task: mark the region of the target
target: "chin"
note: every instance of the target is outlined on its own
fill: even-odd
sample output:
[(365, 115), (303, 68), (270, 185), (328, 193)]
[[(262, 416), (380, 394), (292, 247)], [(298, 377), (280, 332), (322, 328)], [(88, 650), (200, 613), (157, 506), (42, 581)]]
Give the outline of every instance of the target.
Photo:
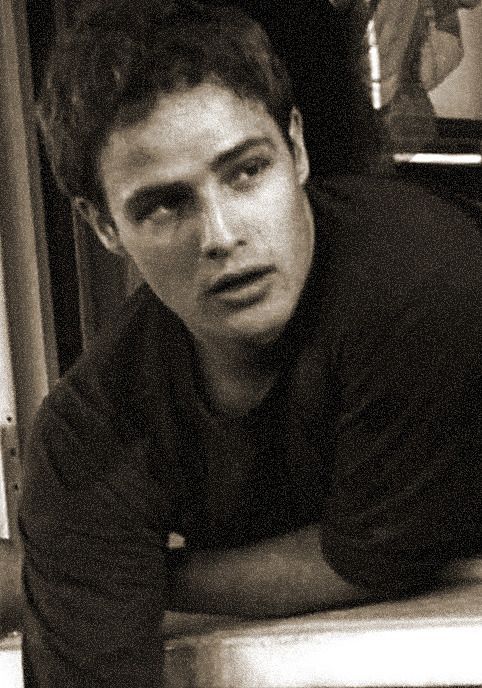
[(284, 314), (277, 317), (270, 316), (269, 318), (257, 317), (253, 314), (253, 317), (228, 328), (230, 339), (259, 345), (264, 345), (276, 342), (280, 337), (285, 329), (289, 319), (289, 315)]

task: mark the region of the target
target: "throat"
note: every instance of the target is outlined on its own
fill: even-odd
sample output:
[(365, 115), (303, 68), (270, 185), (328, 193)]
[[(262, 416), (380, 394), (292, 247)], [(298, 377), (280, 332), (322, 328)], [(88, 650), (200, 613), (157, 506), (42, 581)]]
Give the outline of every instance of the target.
[(226, 351), (217, 352), (203, 348), (199, 352), (199, 367), (201, 391), (209, 407), (216, 413), (235, 418), (244, 416), (261, 404), (273, 387), (279, 375), (281, 364), (276, 350), (264, 350), (257, 356), (250, 355), (246, 356), (228, 356)]

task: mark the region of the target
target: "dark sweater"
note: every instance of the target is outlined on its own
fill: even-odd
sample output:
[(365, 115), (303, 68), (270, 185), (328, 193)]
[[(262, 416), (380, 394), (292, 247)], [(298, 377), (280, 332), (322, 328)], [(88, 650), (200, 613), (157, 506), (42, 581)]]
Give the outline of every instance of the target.
[(285, 333), (281, 378), (259, 408), (240, 421), (227, 422), (211, 412), (198, 387), (191, 337), (179, 320), (143, 285), (127, 303), (96, 343), (52, 390), (40, 409), (26, 462), (20, 521), (25, 547), (24, 575), (26, 595), (24, 656), (26, 687), (158, 686), (163, 647), (156, 636), (164, 609), (165, 545), (169, 532), (182, 533), (189, 548), (233, 547), (319, 522), (322, 552), (337, 574), (382, 596), (397, 595), (430, 584), (447, 561), (481, 551), (482, 247), (480, 228), (459, 210), (413, 186), (381, 179), (352, 177), (312, 184), (310, 193), (317, 224), (317, 247), (314, 265), (297, 310)]

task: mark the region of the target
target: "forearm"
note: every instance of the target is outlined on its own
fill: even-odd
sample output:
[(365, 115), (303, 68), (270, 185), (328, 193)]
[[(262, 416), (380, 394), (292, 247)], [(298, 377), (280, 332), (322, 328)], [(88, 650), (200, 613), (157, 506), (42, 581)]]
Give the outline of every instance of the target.
[(212, 613), (251, 617), (286, 616), (329, 608), (341, 604), (360, 601), (368, 598), (368, 593), (347, 583), (332, 570), (324, 559), (321, 551), (318, 528), (313, 525), (301, 530), (241, 548), (222, 551), (205, 551), (186, 553), (183, 564), (172, 571), (170, 583), (171, 594), (170, 609), (178, 611)]

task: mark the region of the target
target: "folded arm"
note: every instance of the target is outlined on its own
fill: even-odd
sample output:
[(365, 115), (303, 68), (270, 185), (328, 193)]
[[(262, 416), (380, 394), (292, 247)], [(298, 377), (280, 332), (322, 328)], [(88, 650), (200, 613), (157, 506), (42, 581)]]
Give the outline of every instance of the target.
[(312, 525), (292, 533), (258, 542), (252, 545), (236, 549), (201, 551), (181, 551), (172, 554), (173, 564), (170, 570), (170, 608), (175, 611), (213, 613), (250, 617), (288, 616), (366, 600), (370, 596), (367, 591), (349, 584), (336, 574), (323, 557), (320, 544), (319, 527)]

